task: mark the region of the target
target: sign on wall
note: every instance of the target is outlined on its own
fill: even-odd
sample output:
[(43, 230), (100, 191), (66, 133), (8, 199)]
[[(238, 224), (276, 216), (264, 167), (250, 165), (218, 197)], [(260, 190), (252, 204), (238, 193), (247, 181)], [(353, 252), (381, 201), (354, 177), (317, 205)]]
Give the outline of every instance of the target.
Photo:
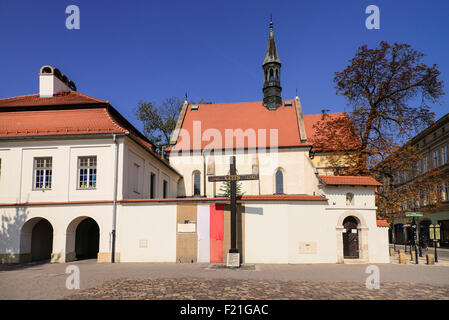
[(195, 233), (196, 231), (196, 223), (194, 222), (188, 222), (186, 223), (178, 223), (178, 233)]

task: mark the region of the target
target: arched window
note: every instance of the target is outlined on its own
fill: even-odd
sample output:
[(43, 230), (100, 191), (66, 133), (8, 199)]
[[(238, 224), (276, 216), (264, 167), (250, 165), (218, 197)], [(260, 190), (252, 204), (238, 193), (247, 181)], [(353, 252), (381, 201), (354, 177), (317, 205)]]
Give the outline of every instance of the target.
[(346, 196), (346, 205), (349, 206), (353, 206), (354, 204), (354, 194), (352, 193), (347, 193)]
[(274, 76), (273, 69), (270, 69), (270, 77), (269, 81), (274, 81)]
[(199, 171), (195, 171), (193, 174), (193, 195), (195, 196), (199, 196), (201, 193), (201, 174)]
[(279, 168), (276, 172), (275, 176), (276, 194), (283, 194), (284, 192), (284, 185), (283, 172)]

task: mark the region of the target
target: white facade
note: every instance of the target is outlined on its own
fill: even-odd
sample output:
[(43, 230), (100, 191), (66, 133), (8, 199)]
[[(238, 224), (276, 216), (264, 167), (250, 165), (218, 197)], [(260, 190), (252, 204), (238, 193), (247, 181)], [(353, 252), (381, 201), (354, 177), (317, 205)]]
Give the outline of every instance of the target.
[[(318, 180), (315, 175), (314, 167), (309, 157), (308, 152), (309, 148), (299, 148), (277, 149), (274, 152), (269, 150), (249, 150), (233, 152), (228, 153), (227, 151), (219, 155), (215, 154), (210, 154), (206, 151), (204, 155), (187, 151), (185, 153), (179, 152), (179, 154), (172, 152), (170, 155), (170, 164), (180, 172), (184, 178), (179, 187), (179, 191), (180, 195), (193, 196), (193, 174), (198, 171), (201, 175), (201, 195), (206, 194), (207, 197), (215, 197), (221, 194), (220, 189), (221, 183), (209, 182), (204, 183), (204, 173), (211, 175), (229, 175), (230, 157), (236, 155), (236, 167), (239, 174), (248, 174), (252, 173), (253, 167), (258, 162), (259, 172), (259, 181), (240, 181), (243, 194), (252, 195), (271, 195), (276, 193), (276, 186), (275, 175), (277, 170), (281, 170), (283, 174), (283, 193), (288, 194), (313, 194), (318, 192)], [(214, 170), (207, 170), (208, 166), (214, 168)], [(206, 191), (203, 190), (206, 185)]]

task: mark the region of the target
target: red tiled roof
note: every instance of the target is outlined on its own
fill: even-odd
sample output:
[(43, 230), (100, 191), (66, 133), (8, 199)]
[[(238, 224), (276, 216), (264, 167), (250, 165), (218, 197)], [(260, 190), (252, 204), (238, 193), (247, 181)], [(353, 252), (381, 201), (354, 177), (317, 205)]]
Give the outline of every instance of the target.
[[(314, 115), (304, 116), (304, 122), (307, 138), (306, 142), (301, 142), (296, 115), (295, 100), (284, 100), (292, 103), (292, 107), (285, 107), (284, 104), (276, 110), (269, 110), (263, 106), (261, 101), (255, 102), (234, 103), (200, 104), (197, 110), (192, 110), (192, 105), (188, 106), (187, 111), (181, 128), (189, 133), (188, 140), (183, 141), (182, 131), (179, 137), (176, 145), (166, 149), (168, 150), (183, 150), (235, 148), (268, 147), (276, 142), (270, 140), (270, 129), (276, 130), (278, 136), (277, 145), (282, 147), (291, 146), (310, 146), (316, 133), (313, 127), (321, 118), (321, 115)], [(245, 133), (253, 133), (255, 138), (253, 141), (246, 136), (243, 141), (243, 145), (239, 145), (236, 138), (230, 139), (226, 139), (226, 130), (232, 131), (240, 129)], [(195, 132), (194, 126), (194, 122), (202, 124), (199, 131)], [(206, 131), (210, 134), (207, 141), (205, 137), (201, 138)], [(345, 113), (337, 113), (330, 116), (341, 116), (346, 115)], [(215, 139), (214, 133), (220, 133), (219, 139)], [(265, 129), (265, 132), (258, 130)]]
[(378, 182), (374, 179), (370, 177), (366, 176), (330, 176), (318, 175), (319, 179), (320, 179), (327, 185), (350, 185), (373, 186), (381, 186), (382, 184)]
[(0, 108), (4, 107), (43, 106), (54, 106), (80, 104), (107, 103), (108, 101), (97, 99), (75, 91), (66, 91), (54, 95), (53, 97), (39, 97), (39, 94), (36, 94), (14, 97), (4, 99), (0, 99)]
[(380, 227), (390, 227), (390, 224), (385, 220), (376, 220), (377, 226)]
[(47, 110), (33, 110), (27, 111), (5, 112), (0, 112), (0, 137), (46, 136), (51, 135), (91, 134), (104, 133), (124, 133), (129, 131), (112, 119), (106, 108), (96, 108), (94, 109)]
[[(270, 146), (270, 129), (278, 130), (278, 146), (292, 146), (301, 145), (294, 104), (292, 99), (293, 107), (287, 107), (282, 106), (275, 111), (271, 111), (262, 106), (262, 102), (230, 103), (206, 104), (200, 104), (197, 110), (192, 110), (192, 105), (189, 105), (181, 129), (188, 130), (190, 141), (183, 141), (183, 137), (181, 133), (175, 148), (179, 150), (194, 149), (212, 149), (215, 145), (217, 149), (238, 147), (239, 148)], [(226, 129), (240, 129), (244, 131), (250, 129), (246, 132), (253, 132), (256, 142), (245, 137), (243, 145), (238, 145), (235, 138), (226, 140)], [(220, 139), (215, 140), (211, 136), (209, 141), (202, 141), (201, 136), (197, 139), (194, 130), (194, 122), (201, 123), (201, 135), (207, 130), (212, 134), (220, 132)], [(258, 129), (266, 129), (265, 134), (261, 134), (264, 138), (258, 139)], [(215, 142), (214, 146), (209, 145)]]

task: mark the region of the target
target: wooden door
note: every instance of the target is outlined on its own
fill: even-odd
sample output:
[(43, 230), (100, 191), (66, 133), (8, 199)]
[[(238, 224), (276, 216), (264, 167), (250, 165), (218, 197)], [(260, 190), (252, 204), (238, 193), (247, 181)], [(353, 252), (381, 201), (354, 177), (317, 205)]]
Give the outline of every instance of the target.
[(343, 225), (344, 229), (343, 230), (343, 251), (345, 259), (359, 259), (359, 247), (358, 230), (357, 228), (358, 224), (354, 217), (348, 217), (344, 220)]

